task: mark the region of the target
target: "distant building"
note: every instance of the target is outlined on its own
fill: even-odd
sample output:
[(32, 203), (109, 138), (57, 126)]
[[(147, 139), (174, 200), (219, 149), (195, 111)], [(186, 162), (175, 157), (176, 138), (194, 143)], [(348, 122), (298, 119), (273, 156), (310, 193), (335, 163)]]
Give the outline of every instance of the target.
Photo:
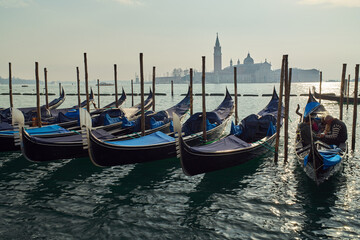
[[(280, 78), (280, 70), (271, 70), (271, 64), (265, 58), (265, 61), (260, 63), (255, 63), (249, 52), (241, 65), (239, 58), (236, 65), (232, 64), (234, 60), (230, 59), (230, 65), (222, 69), (222, 55), (220, 42), (217, 34), (215, 43), (213, 56), (214, 58), (214, 72), (206, 72), (206, 83), (232, 83), (234, 80), (234, 67), (237, 67), (237, 79), (238, 83), (264, 83), (279, 82)], [(308, 70), (293, 68), (292, 73), (292, 82), (310, 82), (319, 80), (319, 70), (314, 69)], [(172, 81), (175, 83), (180, 83), (189, 82), (189, 74), (182, 77), (177, 76), (169, 77), (160, 77), (156, 79), (157, 83), (168, 83)], [(194, 83), (201, 83), (202, 72), (195, 72), (193, 77)]]

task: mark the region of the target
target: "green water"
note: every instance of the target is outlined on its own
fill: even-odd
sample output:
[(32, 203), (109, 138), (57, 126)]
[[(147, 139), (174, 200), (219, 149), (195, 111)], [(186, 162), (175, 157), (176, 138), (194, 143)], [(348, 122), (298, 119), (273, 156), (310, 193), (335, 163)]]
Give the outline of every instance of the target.
[[(360, 190), (359, 157), (359, 143), (356, 144), (356, 151), (344, 163), (344, 170), (319, 187), (309, 180), (295, 159), (293, 145), (294, 133), (298, 120), (295, 110), (298, 102), (303, 108), (307, 98), (298, 95), (307, 92), (311, 83), (301, 84), (297, 83), (292, 85), (292, 93), (299, 96), (291, 97), (290, 124), (289, 163), (283, 164), (283, 140), (280, 141), (280, 158), (278, 164), (274, 164), (272, 154), (237, 167), (207, 174), (190, 177), (183, 175), (180, 163), (176, 158), (141, 164), (104, 168), (95, 167), (88, 158), (64, 160), (42, 164), (29, 162), (18, 152), (0, 153), (0, 239), (216, 239), (357, 239), (360, 232), (359, 208)], [(239, 94), (259, 94), (259, 97), (239, 97), (239, 117), (243, 118), (249, 114), (257, 112), (268, 103), (271, 97), (260, 97), (265, 93), (272, 93), (273, 84), (238, 84)], [(186, 92), (187, 85), (175, 85), (174, 96), (170, 96), (170, 85), (159, 85), (156, 90), (167, 94), (167, 96), (157, 96), (156, 101), (158, 110), (172, 106), (184, 97), (179, 95)], [(31, 106), (36, 101), (34, 96), (14, 96), (16, 107)], [(206, 85), (207, 93), (225, 93), (225, 86), (232, 92), (233, 85), (224, 85)], [(222, 101), (222, 96), (212, 96), (207, 98), (207, 109), (212, 110)], [(344, 109), (344, 120), (348, 126), (349, 137), (351, 136), (352, 114), (352, 105), (348, 110)], [(338, 104), (324, 101), (325, 107), (336, 116), (340, 113)], [(325, 83), (323, 89), (337, 93), (340, 83)], [(76, 96), (68, 96), (63, 107), (72, 106), (77, 100)], [(195, 111), (201, 111), (201, 97), (195, 97)], [(8, 96), (0, 95), (1, 106), (8, 106)], [(65, 92), (74, 92), (76, 87), (64, 84)], [(113, 101), (114, 96), (100, 98), (103, 104)], [(102, 87), (103, 92), (113, 92), (112, 87)], [(130, 84), (125, 83), (123, 88), (130, 93)], [(200, 92), (201, 86), (196, 84), (194, 92)], [(131, 96), (129, 96), (125, 106), (131, 106)], [(7, 92), (7, 86), (0, 86), (1, 92)], [(58, 86), (52, 86), (52, 92), (58, 93)], [(19, 85), (15, 90), (23, 91)], [(139, 102), (139, 98), (135, 98), (135, 103)]]

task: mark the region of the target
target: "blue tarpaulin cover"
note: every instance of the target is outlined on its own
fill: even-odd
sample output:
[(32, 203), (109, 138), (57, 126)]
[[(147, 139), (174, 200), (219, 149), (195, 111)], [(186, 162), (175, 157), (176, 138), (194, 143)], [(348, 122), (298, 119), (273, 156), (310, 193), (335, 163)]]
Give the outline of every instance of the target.
[[(341, 161), (341, 156), (337, 153), (342, 150), (339, 148), (334, 148), (336, 149), (331, 149), (324, 151), (319, 151), (319, 152), (323, 159), (323, 165), (324, 163), (323, 169), (326, 169), (337, 164)], [(308, 161), (308, 154), (304, 159), (304, 166), (306, 166)]]
[(320, 107), (320, 103), (316, 102), (310, 102), (306, 105), (304, 113), (304, 118), (307, 117), (308, 117), (308, 115), (312, 113), (319, 105)]
[[(57, 125), (48, 125), (50, 126), (46, 126), (39, 128), (35, 128), (27, 129), (26, 131), (31, 135), (51, 134), (56, 133), (61, 133), (70, 132), (70, 131), (61, 127)], [(11, 135), (18, 132), (19, 131), (1, 131), (0, 133), (2, 134)]]
[(157, 144), (161, 143), (174, 142), (175, 140), (174, 138), (167, 135), (159, 131), (154, 133), (141, 137), (133, 139), (120, 141), (105, 141), (108, 143), (116, 145), (125, 146), (141, 146)]

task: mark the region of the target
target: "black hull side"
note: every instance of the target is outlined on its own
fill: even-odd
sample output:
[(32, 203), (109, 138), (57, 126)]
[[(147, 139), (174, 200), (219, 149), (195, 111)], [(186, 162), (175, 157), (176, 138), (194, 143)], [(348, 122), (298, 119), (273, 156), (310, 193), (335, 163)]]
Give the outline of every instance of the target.
[(14, 140), (14, 135), (4, 135), (0, 134), (0, 152), (13, 151), (19, 151), (20, 149), (20, 145), (16, 146), (15, 147)]
[[(126, 146), (116, 146), (109, 144), (97, 139), (93, 134), (89, 133), (89, 155), (91, 160), (95, 165), (105, 167), (113, 166), (149, 162), (169, 158), (176, 157), (176, 146), (175, 142), (161, 144), (142, 146), (136, 146), (132, 147)], [(225, 119), (224, 123), (213, 129), (207, 132), (207, 136), (209, 141), (215, 140), (220, 137), (223, 133), (230, 118), (226, 120)], [(185, 141), (192, 146), (198, 145), (202, 143), (202, 138), (201, 133), (197, 135), (189, 136)]]
[(53, 143), (55, 144), (48, 144), (38, 143), (33, 140), (31, 136), (29, 136), (23, 129), (22, 134), (22, 145), (21, 150), (24, 157), (30, 161), (37, 162), (44, 162), (62, 159), (66, 159), (83, 157), (87, 157), (87, 149), (84, 150), (83, 147), (82, 142), (75, 143), (61, 144)]
[(191, 150), (181, 137), (179, 140), (180, 144), (181, 157), (180, 159), (183, 171), (186, 175), (191, 176), (215, 171), (223, 169), (237, 166), (245, 163), (251, 160), (262, 156), (268, 152), (271, 146), (273, 146), (275, 142), (275, 134), (264, 143), (252, 147), (242, 149), (225, 152), (217, 153), (196, 153)]

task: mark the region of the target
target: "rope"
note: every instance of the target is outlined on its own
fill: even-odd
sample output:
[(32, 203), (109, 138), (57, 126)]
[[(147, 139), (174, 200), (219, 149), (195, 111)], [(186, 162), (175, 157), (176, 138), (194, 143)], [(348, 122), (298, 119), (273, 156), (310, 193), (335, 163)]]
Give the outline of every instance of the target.
[(259, 141), (254, 142), (259, 144), (261, 145), (267, 149), (273, 152), (274, 153), (276, 153), (274, 146), (273, 148), (269, 143), (265, 142), (267, 141), (261, 142), (261, 140), (257, 140)]

